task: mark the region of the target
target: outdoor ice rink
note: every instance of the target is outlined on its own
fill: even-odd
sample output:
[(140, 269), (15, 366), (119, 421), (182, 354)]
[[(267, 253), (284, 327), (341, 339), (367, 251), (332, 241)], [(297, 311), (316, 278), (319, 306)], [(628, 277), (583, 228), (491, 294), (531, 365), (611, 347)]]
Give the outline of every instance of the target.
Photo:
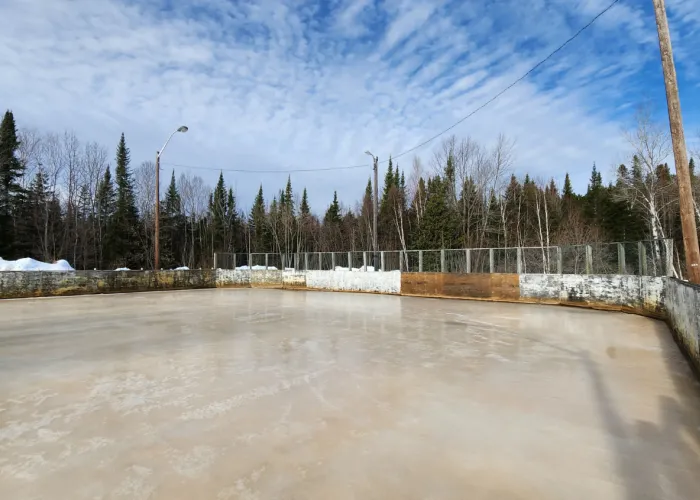
[(664, 323), (638, 316), (560, 307), (340, 293), (223, 289), (211, 290), (0, 301), (0, 499), (236, 499), (700, 499), (700, 390)]

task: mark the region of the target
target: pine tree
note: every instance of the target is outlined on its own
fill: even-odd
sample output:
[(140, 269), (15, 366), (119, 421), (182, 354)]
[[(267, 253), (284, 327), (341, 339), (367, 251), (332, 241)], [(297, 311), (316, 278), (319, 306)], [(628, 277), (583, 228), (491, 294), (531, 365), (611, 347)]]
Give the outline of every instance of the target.
[(18, 234), (16, 224), (24, 198), (20, 180), (24, 173), (24, 167), (16, 155), (20, 143), (17, 137), (17, 131), (13, 113), (7, 110), (0, 125), (0, 257), (9, 258), (17, 258)]
[(143, 260), (138, 243), (137, 229), (139, 221), (138, 212), (136, 206), (133, 185), (129, 166), (130, 162), (130, 155), (129, 150), (126, 146), (123, 132), (117, 148), (115, 173), (117, 188), (116, 210), (114, 216), (114, 261), (115, 266), (137, 267), (141, 265)]
[(177, 188), (174, 171), (172, 171), (171, 180), (165, 195), (165, 199), (161, 206), (160, 259), (163, 267), (168, 269), (180, 266), (179, 260), (182, 255), (182, 244), (179, 236), (186, 231), (185, 224), (185, 218), (181, 211), (181, 198)]
[(565, 176), (565, 178), (563, 190), (563, 199), (566, 201), (572, 201), (574, 196), (572, 186), (568, 172), (567, 172)]
[(98, 250), (99, 256), (98, 261), (99, 267), (104, 269), (107, 266), (112, 264), (116, 255), (115, 250), (115, 231), (114, 216), (116, 211), (117, 201), (117, 197), (114, 188), (109, 167), (106, 167), (103, 178), (99, 185), (96, 193), (98, 241)]
[(258, 252), (270, 251), (269, 240), (270, 242), (262, 184), (260, 187), (255, 199), (249, 218), (249, 225), (251, 233), (251, 246), (253, 251)]
[(333, 200), (326, 213), (324, 219), (324, 224), (335, 225), (339, 225), (341, 221), (341, 217), (340, 208), (337, 196), (337, 192), (334, 191), (334, 196)]
[(308, 201), (307, 189), (305, 188), (304, 187), (300, 208), (300, 214), (302, 217), (306, 217), (310, 215), (310, 209)]
[(212, 242), (214, 246), (213, 251), (220, 252), (224, 250), (224, 245), (226, 229), (227, 201), (227, 193), (222, 171), (220, 175), (212, 196), (210, 199), (210, 205), (209, 209), (211, 220)]
[(450, 209), (448, 199), (448, 188), (445, 181), (439, 176), (428, 180), (427, 193), (427, 201), (423, 217), (418, 228), (418, 233), (414, 245), (420, 249), (429, 249), (452, 248), (457, 240), (457, 222), (454, 212)]

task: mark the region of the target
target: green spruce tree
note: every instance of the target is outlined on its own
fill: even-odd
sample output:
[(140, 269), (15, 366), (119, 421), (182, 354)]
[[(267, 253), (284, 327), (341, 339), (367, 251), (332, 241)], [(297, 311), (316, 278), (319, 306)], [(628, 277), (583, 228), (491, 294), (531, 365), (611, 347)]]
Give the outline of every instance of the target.
[(20, 181), (24, 174), (24, 167), (18, 158), (16, 154), (20, 144), (18, 137), (13, 113), (7, 110), (0, 125), (0, 257), (11, 259), (19, 257), (17, 253), (20, 247), (18, 221), (22, 208), (24, 196)]
[(114, 265), (135, 268), (142, 266), (144, 258), (139, 247), (137, 230), (139, 222), (139, 217), (135, 202), (135, 198), (130, 166), (130, 153), (126, 145), (123, 132), (117, 147), (115, 173), (117, 189), (116, 211), (113, 218), (114, 256)]

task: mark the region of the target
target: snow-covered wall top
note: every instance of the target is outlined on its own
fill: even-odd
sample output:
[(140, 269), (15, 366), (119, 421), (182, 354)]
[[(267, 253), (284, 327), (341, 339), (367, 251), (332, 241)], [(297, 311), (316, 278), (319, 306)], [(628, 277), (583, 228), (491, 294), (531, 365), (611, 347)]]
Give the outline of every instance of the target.
[(397, 294), (401, 294), (401, 274), (399, 271), (383, 272), (364, 272), (342, 271), (306, 271), (306, 287), (310, 289), (327, 290), (372, 292), (376, 293)]

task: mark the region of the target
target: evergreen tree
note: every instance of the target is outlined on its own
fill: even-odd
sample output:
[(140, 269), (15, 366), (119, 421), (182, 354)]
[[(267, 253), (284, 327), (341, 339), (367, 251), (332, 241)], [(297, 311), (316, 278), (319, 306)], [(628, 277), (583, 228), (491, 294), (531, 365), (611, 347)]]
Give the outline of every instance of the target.
[(339, 225), (341, 221), (341, 217), (340, 208), (337, 196), (337, 192), (334, 191), (334, 196), (333, 200), (326, 213), (324, 219), (324, 224)]
[(185, 224), (185, 218), (181, 211), (181, 198), (177, 188), (174, 170), (171, 176), (171, 180), (165, 195), (165, 199), (161, 206), (160, 260), (164, 268), (172, 268), (180, 266), (179, 260), (182, 254), (182, 248), (180, 239), (180, 235), (186, 231)]
[(117, 197), (113, 231), (115, 259), (113, 264), (117, 266), (136, 267), (140, 266), (143, 260), (138, 243), (137, 229), (139, 221), (139, 217), (135, 202), (134, 192), (130, 168), (130, 155), (129, 150), (126, 146), (123, 132), (117, 148), (115, 173), (117, 188)]
[(107, 266), (112, 264), (116, 254), (115, 244), (114, 216), (116, 211), (117, 201), (117, 196), (114, 189), (109, 166), (107, 167), (98, 188), (96, 196), (98, 238), (98, 251), (99, 255), (98, 262), (99, 267), (103, 269)]
[(310, 209), (308, 201), (307, 189), (305, 188), (304, 187), (300, 208), (300, 213), (302, 217), (306, 217), (310, 215)]
[(427, 193), (427, 201), (424, 213), (419, 226), (414, 244), (417, 249), (429, 249), (452, 248), (456, 242), (457, 228), (455, 224), (456, 220), (447, 200), (448, 190), (445, 181), (439, 176), (428, 180)]
[(254, 252), (263, 252), (269, 250), (268, 244), (270, 240), (269, 235), (263, 191), (262, 184), (259, 189), (254, 202), (249, 219), (249, 223), (251, 234), (251, 247)]
[(214, 252), (220, 252), (224, 250), (224, 246), (227, 226), (227, 193), (222, 171), (220, 175), (212, 196), (210, 199), (210, 205), (209, 209), (211, 220), (212, 240)]
[(0, 125), (0, 256), (9, 259), (17, 257), (18, 231), (15, 223), (24, 199), (23, 192), (20, 184), (20, 180), (24, 173), (24, 167), (16, 155), (20, 143), (17, 137), (17, 131), (13, 113), (7, 110)]

